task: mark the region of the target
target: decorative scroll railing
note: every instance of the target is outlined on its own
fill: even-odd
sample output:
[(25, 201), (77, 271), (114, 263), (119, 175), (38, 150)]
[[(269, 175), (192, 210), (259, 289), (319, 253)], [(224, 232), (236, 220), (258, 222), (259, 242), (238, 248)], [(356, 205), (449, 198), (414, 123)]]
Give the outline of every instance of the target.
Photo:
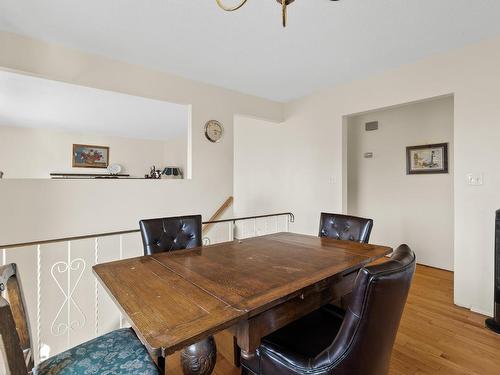
[[(30, 322), (34, 346), (35, 361), (38, 362), (76, 345), (117, 328), (122, 327), (125, 323), (119, 311), (94, 277), (91, 270), (95, 264), (143, 255), (142, 244), (139, 229), (125, 231), (95, 234), (75, 237), (53, 239), (35, 242), (0, 245), (1, 257), (1, 264), (17, 263), (21, 276)], [(206, 245), (280, 232), (289, 232), (289, 224), (295, 221), (292, 213), (273, 214), (220, 220), (203, 223), (209, 226), (209, 230), (205, 231), (203, 241)]]

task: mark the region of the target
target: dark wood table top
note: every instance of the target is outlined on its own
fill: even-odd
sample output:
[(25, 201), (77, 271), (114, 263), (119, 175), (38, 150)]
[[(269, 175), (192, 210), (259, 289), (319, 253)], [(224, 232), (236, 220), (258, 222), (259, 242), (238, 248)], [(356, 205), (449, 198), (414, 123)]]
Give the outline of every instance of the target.
[(198, 248), (101, 264), (94, 267), (95, 273), (128, 320), (151, 352), (157, 354), (168, 355), (209, 335), (229, 327), (242, 320), (258, 314), (291, 298), (303, 289), (336, 275), (350, 273), (393, 251), (388, 247), (333, 240), (289, 233), (276, 234)]

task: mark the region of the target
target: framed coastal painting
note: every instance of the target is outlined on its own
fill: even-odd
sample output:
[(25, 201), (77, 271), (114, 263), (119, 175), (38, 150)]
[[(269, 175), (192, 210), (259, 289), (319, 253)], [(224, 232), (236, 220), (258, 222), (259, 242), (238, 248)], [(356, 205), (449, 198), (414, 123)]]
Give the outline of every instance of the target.
[(436, 144), (407, 147), (407, 174), (433, 174), (448, 173), (448, 143), (439, 143), (441, 144)]
[(95, 168), (107, 168), (109, 164), (109, 147), (105, 146), (86, 145), (78, 144), (73, 144), (72, 167)]

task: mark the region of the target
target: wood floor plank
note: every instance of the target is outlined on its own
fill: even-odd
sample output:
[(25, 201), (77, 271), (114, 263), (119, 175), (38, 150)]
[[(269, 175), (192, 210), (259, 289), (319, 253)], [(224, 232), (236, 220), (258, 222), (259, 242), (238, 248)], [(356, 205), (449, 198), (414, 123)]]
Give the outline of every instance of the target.
[[(402, 320), (394, 348), (389, 375), (500, 375), (500, 336), (484, 328), (484, 316), (453, 305), (453, 273), (424, 266), (418, 266), (406, 308)], [(232, 335), (225, 331), (216, 336), (219, 353), (214, 375), (236, 375), (242, 373), (232, 363)], [(168, 374), (182, 375), (178, 355), (173, 355), (167, 362)]]

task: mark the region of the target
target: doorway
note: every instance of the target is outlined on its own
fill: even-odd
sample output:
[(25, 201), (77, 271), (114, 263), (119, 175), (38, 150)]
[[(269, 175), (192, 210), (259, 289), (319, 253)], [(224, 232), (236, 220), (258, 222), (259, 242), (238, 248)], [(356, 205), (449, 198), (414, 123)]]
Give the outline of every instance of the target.
[[(353, 215), (373, 218), (375, 223), (370, 242), (388, 244), (394, 247), (406, 242), (416, 252), (418, 263), (452, 271), (454, 263), (454, 218), (453, 145), (454, 99), (452, 95), (346, 116), (347, 134), (346, 165), (347, 183), (344, 200), (346, 212)], [(448, 143), (448, 173), (411, 175), (407, 173), (407, 147), (433, 144)]]

